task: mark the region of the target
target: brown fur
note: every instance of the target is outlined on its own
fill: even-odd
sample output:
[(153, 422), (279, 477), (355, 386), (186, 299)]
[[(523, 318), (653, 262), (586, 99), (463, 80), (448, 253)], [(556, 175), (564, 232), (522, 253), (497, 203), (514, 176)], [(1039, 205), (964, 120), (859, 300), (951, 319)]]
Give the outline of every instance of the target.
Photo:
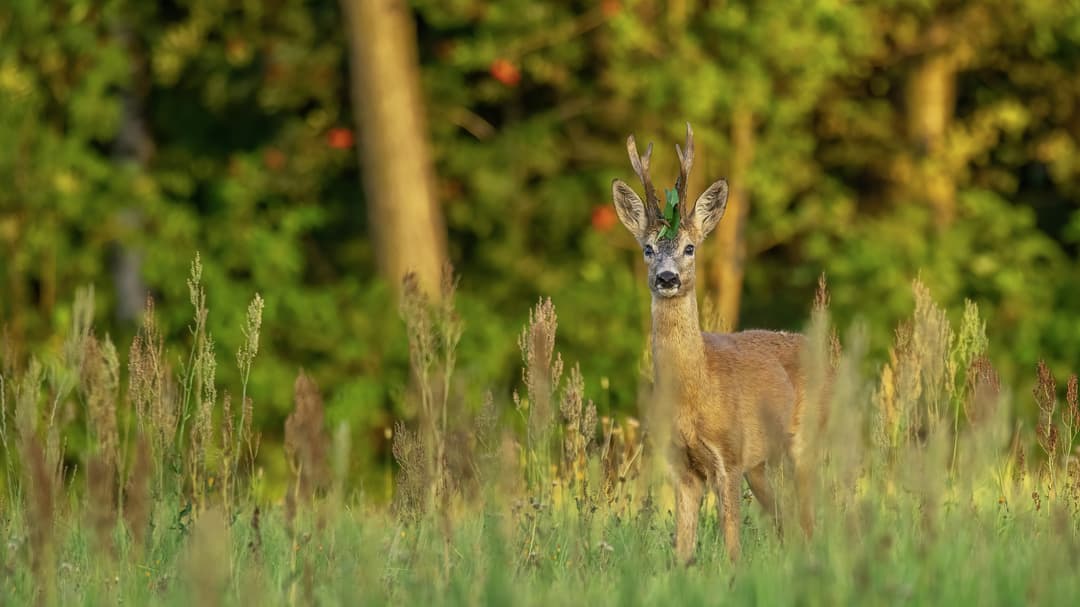
[[(701, 501), (706, 486), (716, 491), (727, 552), (733, 561), (740, 555), (739, 530), (742, 478), (746, 478), (755, 496), (765, 509), (775, 515), (776, 502), (765, 475), (765, 465), (778, 463), (785, 455), (793, 462), (800, 501), (800, 522), (808, 535), (812, 528), (808, 458), (803, 458), (806, 441), (801, 432), (806, 380), (801, 361), (807, 339), (799, 334), (755, 330), (729, 334), (701, 333), (694, 282), (694, 250), (721, 218), (726, 202), (727, 186), (723, 179), (711, 185), (692, 207), (685, 207), (682, 227), (675, 239), (658, 240), (659, 226), (630, 187), (617, 179), (612, 188), (618, 215), (646, 250), (649, 286), (652, 291), (652, 338), (656, 396), (673, 404), (673, 466), (676, 494), (676, 555), (683, 563), (693, 560)], [(662, 272), (674, 273), (680, 278), (677, 288), (662, 287), (657, 280)], [(680, 181), (684, 183), (690, 168), (684, 161)], [(634, 168), (649, 190), (648, 177), (637, 170), (640, 162)], [(692, 135), (688, 126), (687, 148), (692, 151)], [(631, 137), (628, 147), (632, 155), (637, 154)]]

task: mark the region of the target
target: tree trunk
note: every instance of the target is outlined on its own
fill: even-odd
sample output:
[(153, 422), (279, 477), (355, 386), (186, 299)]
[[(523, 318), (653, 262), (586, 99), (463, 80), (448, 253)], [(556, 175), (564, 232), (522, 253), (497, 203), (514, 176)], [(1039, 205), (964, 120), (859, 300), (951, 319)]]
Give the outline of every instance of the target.
[(901, 184), (901, 189), (912, 193), (929, 204), (936, 214), (939, 226), (944, 227), (950, 224), (955, 216), (956, 186), (946, 148), (946, 137), (955, 109), (955, 86), (956, 68), (954, 59), (947, 52), (936, 52), (924, 58), (908, 77), (906, 94), (907, 102), (907, 133), (916, 151), (913, 165), (915, 177), (911, 184)]
[(446, 257), (445, 226), (435, 198), (420, 86), (414, 26), (408, 4), (403, 0), (341, 0), (350, 44), (351, 89), (356, 126), (359, 130), (360, 160), (372, 240), (380, 273), (397, 289), (405, 273), (416, 272), (421, 289), (432, 296), (437, 296)]
[(745, 226), (749, 208), (749, 197), (746, 181), (753, 158), (754, 149), (753, 114), (748, 108), (738, 107), (733, 111), (731, 128), (732, 156), (729, 182), (730, 188), (726, 212), (717, 229), (717, 240), (709, 269), (711, 287), (716, 296), (718, 314), (722, 324), (729, 330), (735, 330), (738, 325), (746, 253)]
[[(141, 172), (145, 170), (155, 149), (145, 117), (144, 98), (149, 88), (145, 52), (136, 42), (130, 26), (126, 23), (119, 26), (119, 34), (131, 61), (131, 87), (124, 93), (120, 128), (113, 149), (113, 157), (117, 164), (135, 163)], [(126, 322), (137, 318), (144, 308), (148, 291), (141, 274), (142, 252), (125, 240), (123, 232), (121, 238), (113, 243), (111, 264), (116, 295), (115, 318)], [(134, 234), (143, 230), (143, 217), (136, 204), (123, 207), (117, 211), (118, 223), (126, 233)]]

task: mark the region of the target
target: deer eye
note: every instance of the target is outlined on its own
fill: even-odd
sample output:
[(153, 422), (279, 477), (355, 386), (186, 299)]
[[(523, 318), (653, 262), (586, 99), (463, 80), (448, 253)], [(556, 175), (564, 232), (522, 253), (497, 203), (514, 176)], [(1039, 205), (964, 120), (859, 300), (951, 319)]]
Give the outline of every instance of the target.
[(694, 253), (695, 249), (694, 245), (690, 244), (688, 244), (685, 248), (683, 253), (687, 256), (692, 256)]
[(645, 245), (644, 249), (644, 253), (646, 257), (652, 257), (654, 253), (654, 248), (650, 245)]

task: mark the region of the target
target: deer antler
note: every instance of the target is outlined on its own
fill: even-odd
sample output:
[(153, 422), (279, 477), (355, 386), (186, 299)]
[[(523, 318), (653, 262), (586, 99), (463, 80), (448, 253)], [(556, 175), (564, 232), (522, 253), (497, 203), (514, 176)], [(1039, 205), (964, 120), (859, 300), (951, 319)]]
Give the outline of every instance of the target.
[(676, 189), (679, 197), (680, 205), (680, 215), (687, 218), (693, 209), (692, 203), (687, 196), (687, 186), (689, 178), (689, 174), (693, 164), (694, 154), (693, 132), (690, 123), (687, 121), (685, 150), (676, 143), (676, 149), (680, 164), (680, 175), (676, 183)]
[(649, 224), (654, 225), (661, 221), (660, 206), (649, 173), (649, 165), (653, 146), (650, 142), (643, 156), (639, 156), (634, 136), (630, 135), (627, 140), (627, 148), (633, 169), (641, 181), (645, 191), (646, 201), (646, 208)]

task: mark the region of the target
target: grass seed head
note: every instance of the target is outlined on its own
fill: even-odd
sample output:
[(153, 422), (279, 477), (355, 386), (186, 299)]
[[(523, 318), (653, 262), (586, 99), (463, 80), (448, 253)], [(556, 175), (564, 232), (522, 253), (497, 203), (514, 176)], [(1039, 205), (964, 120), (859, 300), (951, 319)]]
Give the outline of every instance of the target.
[(1056, 383), (1050, 370), (1044, 360), (1040, 359), (1037, 365), (1037, 382), (1033, 390), (1034, 397), (1044, 420), (1050, 420), (1056, 408)]
[(986, 356), (980, 354), (969, 365), (966, 376), (967, 390), (967, 398), (963, 401), (964, 413), (970, 424), (978, 425), (992, 416), (996, 410), (999, 403), (1001, 389), (999, 376)]
[(175, 391), (170, 382), (171, 372), (165, 359), (163, 337), (158, 327), (153, 298), (148, 296), (142, 322), (130, 348), (128, 368), (129, 376), (127, 397), (134, 410), (137, 430), (144, 436), (149, 438), (154, 461), (164, 462), (172, 448), (179, 420), (179, 406), (175, 397)]
[(96, 439), (99, 452), (108, 464), (115, 466), (119, 459), (119, 445), (116, 410), (119, 392), (119, 365), (116, 349), (108, 338), (102, 342), (91, 336), (85, 339), (83, 361), (81, 372), (81, 389), (86, 402), (89, 425)]

